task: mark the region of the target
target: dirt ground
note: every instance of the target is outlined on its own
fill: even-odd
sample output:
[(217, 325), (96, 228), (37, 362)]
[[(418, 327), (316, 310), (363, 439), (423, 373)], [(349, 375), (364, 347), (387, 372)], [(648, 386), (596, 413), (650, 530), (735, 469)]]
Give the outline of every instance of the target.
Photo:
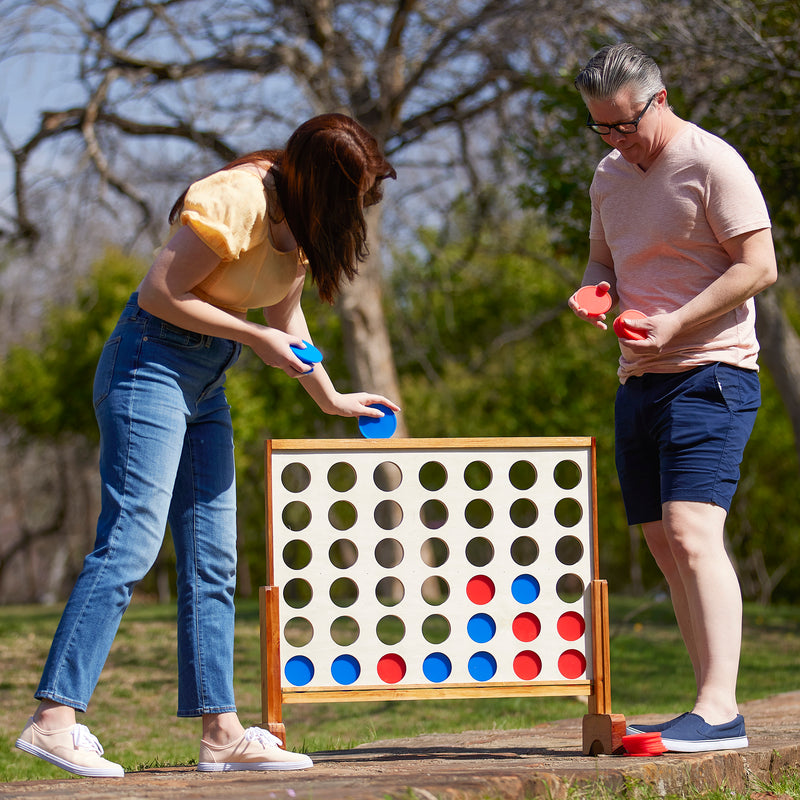
[[(350, 750), (310, 754), (316, 765), (310, 770), (281, 773), (200, 773), (191, 768), (156, 768), (128, 774), (122, 779), (71, 779), (0, 784), (0, 797), (30, 800), (61, 800), (65, 798), (91, 798), (95, 800), (300, 800), (528, 800), (535, 797), (565, 799), (570, 786), (603, 782), (617, 798), (628, 796), (630, 784), (646, 783), (659, 794), (678, 793), (691, 787), (702, 790), (723, 786), (741, 792), (767, 793), (763, 785), (787, 771), (800, 769), (800, 691), (743, 704), (750, 747), (744, 750), (701, 754), (646, 756), (582, 756), (581, 719), (565, 720), (517, 731), (479, 731), (376, 742)], [(655, 716), (638, 721), (657, 722), (664, 718)]]

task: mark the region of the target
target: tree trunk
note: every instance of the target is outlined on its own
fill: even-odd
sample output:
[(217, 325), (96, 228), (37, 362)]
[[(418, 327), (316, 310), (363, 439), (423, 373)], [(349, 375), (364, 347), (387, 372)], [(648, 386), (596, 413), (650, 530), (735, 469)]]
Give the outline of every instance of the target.
[[(366, 212), (370, 244), (370, 257), (359, 266), (359, 274), (352, 283), (344, 285), (337, 306), (342, 323), (345, 352), (354, 390), (375, 392), (383, 395), (401, 405), (399, 383), (383, 308), (382, 266), (380, 252), (381, 213), (380, 206), (372, 206)], [(402, 414), (398, 419), (396, 437), (406, 437), (408, 433)]]
[(757, 299), (757, 333), (761, 347), (760, 356), (769, 371), (783, 402), (793, 427), (796, 451), (800, 460), (800, 338), (781, 307), (776, 292), (771, 290), (760, 294)]

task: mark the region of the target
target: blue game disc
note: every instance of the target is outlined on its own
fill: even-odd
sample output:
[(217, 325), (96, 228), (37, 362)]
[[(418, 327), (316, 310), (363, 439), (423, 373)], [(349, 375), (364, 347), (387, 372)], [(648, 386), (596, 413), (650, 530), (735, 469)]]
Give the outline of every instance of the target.
[(450, 675), (452, 671), (452, 667), (450, 659), (444, 653), (436, 652), (427, 656), (423, 662), (423, 672), (425, 676), (429, 681), (438, 683), (447, 679)]
[(478, 681), (486, 681), (491, 679), (495, 674), (497, 670), (497, 663), (494, 657), (488, 652), (482, 651), (471, 656), (468, 662), (468, 671), (473, 678)]
[(355, 682), (361, 674), (361, 668), (359, 662), (355, 657), (349, 654), (345, 654), (337, 657), (332, 663), (331, 668), (331, 675), (336, 682), (342, 685), (349, 685)]
[(477, 643), (485, 643), (491, 640), (494, 636), (496, 632), (496, 623), (489, 615), (481, 613), (471, 617), (467, 624), (467, 631), (470, 638)]
[(304, 686), (310, 682), (314, 675), (314, 668), (313, 663), (306, 656), (296, 656), (289, 659), (285, 666), (285, 674), (288, 681), (295, 686)]
[(512, 595), (517, 602), (521, 604), (529, 604), (535, 601), (538, 597), (540, 593), (540, 586), (538, 580), (530, 574), (523, 574), (518, 576), (513, 580), (511, 589)]
[(322, 353), (313, 345), (309, 342), (303, 339), (304, 349), (297, 345), (290, 345), (290, 348), (301, 361), (310, 365), (321, 362), (323, 359)]
[(389, 408), (382, 404), (373, 404), (372, 407), (376, 408), (384, 413), (383, 417), (377, 418), (366, 416), (359, 416), (358, 423), (361, 434), (366, 438), (391, 438), (395, 432), (397, 427), (397, 420), (394, 412)]

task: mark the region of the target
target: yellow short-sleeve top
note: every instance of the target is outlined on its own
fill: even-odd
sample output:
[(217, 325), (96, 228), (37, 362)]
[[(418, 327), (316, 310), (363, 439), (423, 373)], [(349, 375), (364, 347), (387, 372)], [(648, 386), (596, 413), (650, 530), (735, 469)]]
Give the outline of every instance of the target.
[(277, 303), (286, 296), (298, 273), (299, 253), (297, 249), (285, 253), (276, 249), (271, 240), (266, 192), (261, 178), (253, 172), (241, 169), (219, 171), (192, 184), (187, 192), (180, 215), (180, 225), (187, 225), (220, 259), (220, 263), (205, 279), (192, 289), (192, 293), (215, 306), (239, 313)]

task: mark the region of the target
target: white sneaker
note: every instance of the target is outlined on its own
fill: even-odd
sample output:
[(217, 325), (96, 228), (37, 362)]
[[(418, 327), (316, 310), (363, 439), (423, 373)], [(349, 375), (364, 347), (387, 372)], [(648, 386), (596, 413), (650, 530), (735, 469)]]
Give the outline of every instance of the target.
[(246, 729), (242, 737), (229, 745), (221, 746), (213, 745), (202, 739), (198, 767), (198, 771), (221, 771), (254, 770), (260, 771), (275, 770), (292, 770), (305, 769), (314, 765), (307, 755), (285, 750), (280, 746), (282, 740), (258, 726)]
[(98, 740), (85, 725), (75, 724), (67, 728), (54, 731), (43, 730), (30, 718), (15, 744), (17, 748), (42, 759), (69, 772), (86, 777), (121, 777), (125, 775), (122, 766), (102, 758), (103, 749)]

